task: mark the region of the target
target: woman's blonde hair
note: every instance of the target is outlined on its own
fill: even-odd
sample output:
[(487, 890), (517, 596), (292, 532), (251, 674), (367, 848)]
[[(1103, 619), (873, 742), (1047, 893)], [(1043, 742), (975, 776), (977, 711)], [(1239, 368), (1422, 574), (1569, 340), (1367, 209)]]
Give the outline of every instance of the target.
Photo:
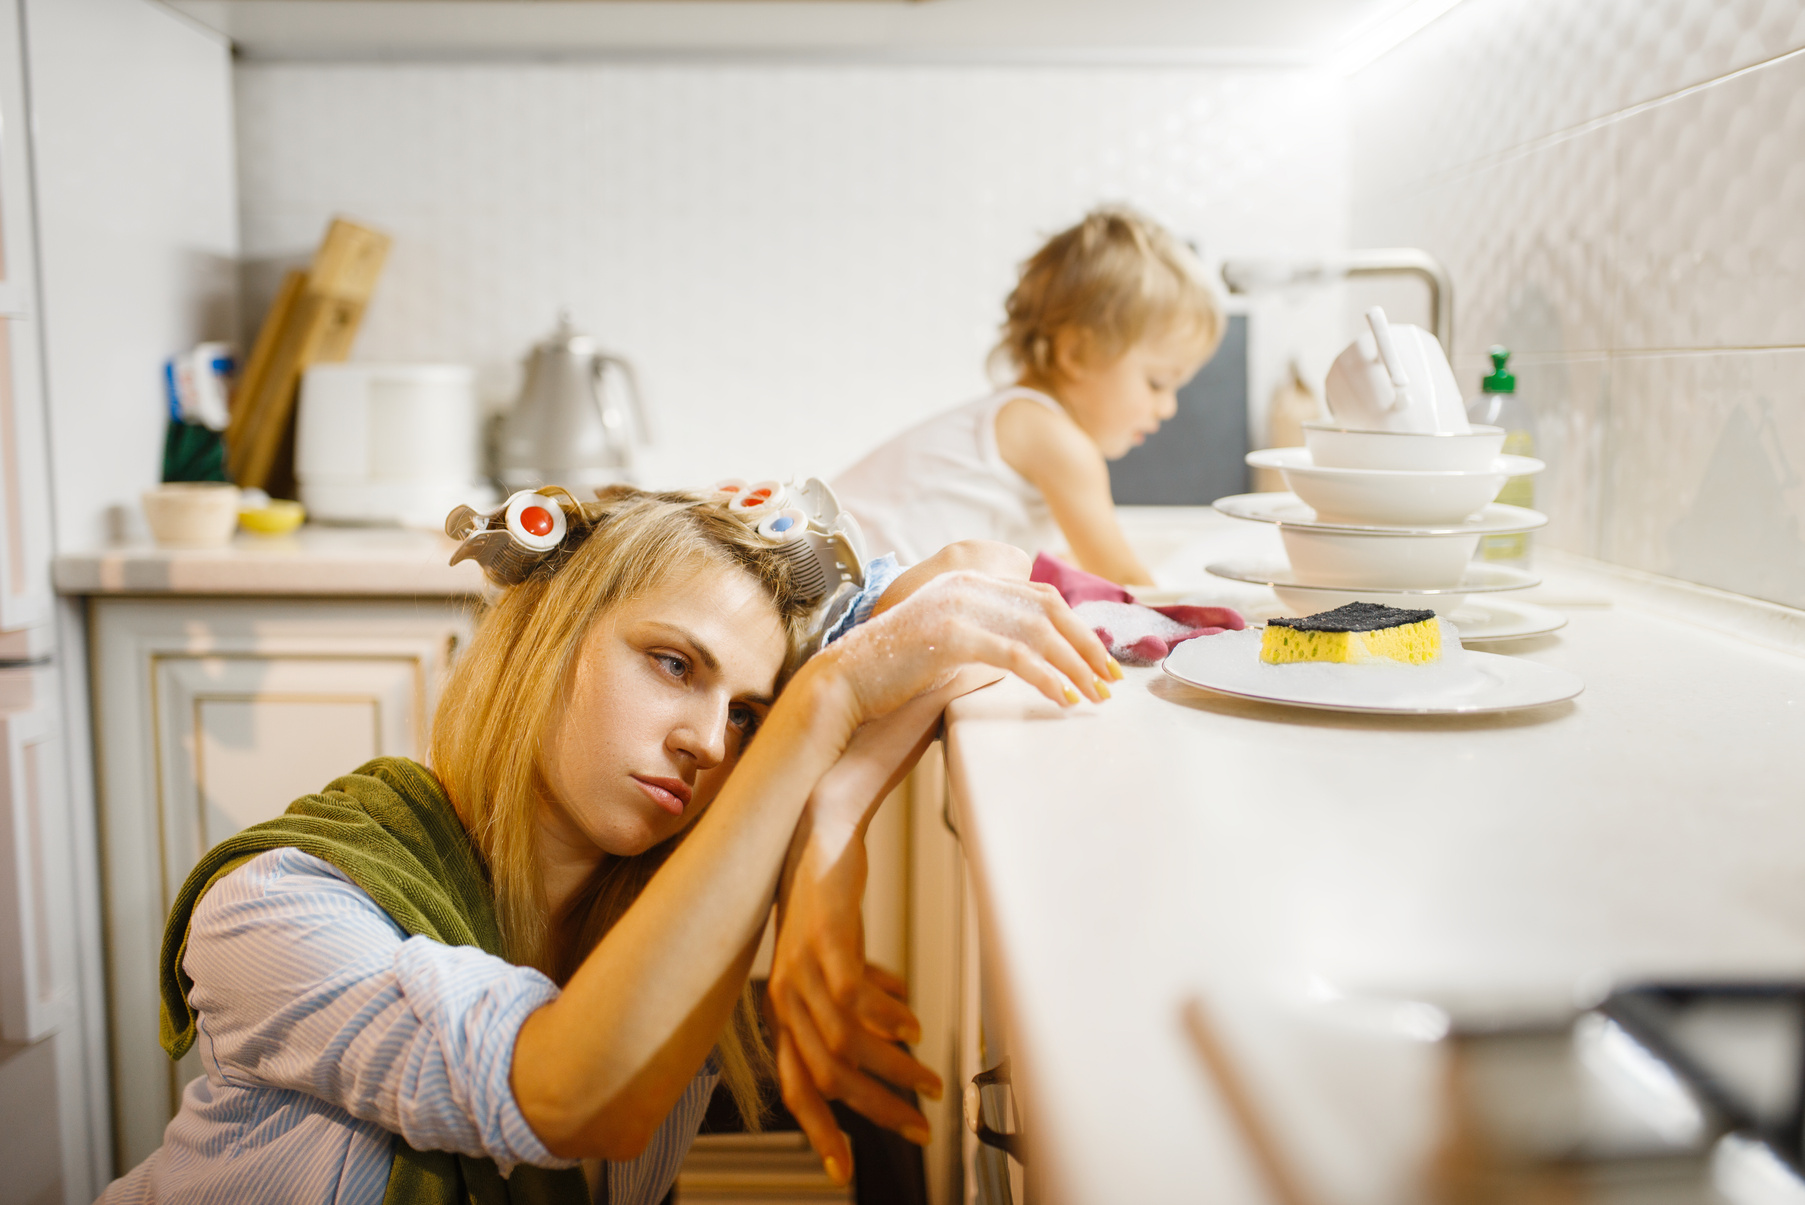
[(1089, 333), (1095, 352), (1110, 362), (1147, 337), (1176, 332), (1189, 341), (1200, 364), (1213, 354), (1226, 328), (1221, 308), (1195, 253), (1165, 229), (1129, 208), (1112, 206), (1095, 209), (1076, 225), (1055, 235), (1021, 266), (1018, 283), (1007, 300), (1000, 340), (990, 355), (992, 368), (1040, 378), (1055, 376), (1054, 339), (1061, 330), (1072, 329)]
[[(721, 503), (685, 493), (653, 493), (617, 486), (585, 509), (595, 518), (593, 531), (570, 552), (550, 559), (488, 606), (468, 650), (456, 662), (437, 705), (430, 745), (431, 765), (484, 860), (491, 878), (506, 955), (515, 964), (534, 966), (562, 985), (627, 909), (684, 836), (683, 832), (634, 857), (607, 857), (561, 912), (553, 916), (538, 873), (536, 812), (549, 793), (542, 766), (551, 726), (571, 688), (580, 650), (595, 621), (622, 601), (641, 595), (671, 575), (708, 565), (746, 570), (764, 587), (784, 626), (789, 650), (781, 673), (787, 679), (799, 659), (808, 607), (797, 595), (787, 564)], [(759, 1028), (749, 984), (719, 1042), (723, 1078), (749, 1128), (757, 1128), (762, 1111), (758, 1080), (771, 1072), (771, 1056)]]

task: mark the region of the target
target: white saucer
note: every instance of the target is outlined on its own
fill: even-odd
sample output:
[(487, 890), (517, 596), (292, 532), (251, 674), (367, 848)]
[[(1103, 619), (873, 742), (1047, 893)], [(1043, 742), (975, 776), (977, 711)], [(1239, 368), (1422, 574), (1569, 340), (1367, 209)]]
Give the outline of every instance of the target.
[[(1438, 589), (1422, 589), (1374, 586), (1370, 587), (1324, 586), (1302, 581), (1289, 565), (1272, 562), (1217, 562), (1206, 566), (1206, 573), (1232, 580), (1285, 589), (1409, 597), (1430, 597), (1457, 594), (1492, 593), (1524, 589), (1540, 584), (1540, 579), (1526, 571), (1507, 566), (1475, 562), (1469, 564), (1459, 585)], [(1408, 605), (1400, 602), (1389, 605)]]
[(1468, 600), (1449, 617), (1458, 630), (1463, 643), (1509, 640), (1545, 634), (1566, 626), (1568, 620), (1562, 613), (1540, 605), (1498, 595), (1491, 595)]
[(1321, 663), (1267, 665), (1258, 659), (1262, 632), (1252, 629), (1198, 638), (1179, 644), (1163, 662), (1164, 673), (1188, 685), (1228, 695), (1307, 708), (1403, 715), (1458, 715), (1505, 711), (1545, 705), (1574, 697), (1583, 691), (1583, 681), (1569, 672), (1522, 659), (1462, 649), (1444, 623), (1444, 658), (1424, 667), (1387, 663), (1348, 665)]
[(1482, 512), (1459, 523), (1428, 526), (1405, 526), (1319, 521), (1313, 510), (1290, 492), (1269, 492), (1227, 496), (1211, 504), (1220, 512), (1234, 518), (1314, 530), (1392, 536), (1475, 535), (1509, 534), (1533, 530), (1546, 524), (1548, 517), (1536, 511), (1499, 503), (1488, 504)]
[(1284, 605), (1299, 614), (1314, 614), (1356, 601), (1371, 601), (1404, 608), (1429, 609), (1447, 617), (1458, 611), (1472, 594), (1488, 594), (1525, 589), (1540, 584), (1540, 579), (1519, 569), (1475, 562), (1469, 564), (1461, 581), (1455, 586), (1434, 589), (1367, 586), (1360, 587), (1320, 585), (1302, 580), (1288, 564), (1270, 562), (1219, 562), (1206, 565), (1206, 572), (1221, 578), (1271, 587)]
[[(1464, 602), (1446, 617), (1456, 626), (1463, 644), (1513, 640), (1547, 634), (1565, 627), (1569, 620), (1561, 612), (1536, 604), (1521, 601), (1504, 594), (1493, 594)], [(1216, 597), (1193, 590), (1173, 590), (1161, 593), (1162, 602), (1147, 605), (1192, 602), (1208, 606)], [(1290, 614), (1282, 607), (1253, 605), (1242, 609), (1249, 625), (1261, 624), (1269, 617)]]

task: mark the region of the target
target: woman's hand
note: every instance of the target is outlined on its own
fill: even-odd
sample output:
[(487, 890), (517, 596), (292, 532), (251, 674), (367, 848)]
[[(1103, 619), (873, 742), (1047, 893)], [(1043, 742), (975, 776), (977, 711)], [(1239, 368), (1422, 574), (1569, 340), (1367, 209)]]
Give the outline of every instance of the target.
[(865, 961), (861, 907), (867, 872), (864, 834), (876, 807), (912, 768), (932, 737), (945, 703), (957, 694), (988, 682), (993, 675), (978, 669), (858, 730), (842, 758), (817, 784), (798, 829), (781, 884), (777, 941), (769, 986), (783, 1099), (836, 1181), (845, 1182), (850, 1173), (850, 1152), (826, 1102), (837, 1099), (870, 1119), (920, 1144), (929, 1138), (927, 1119), (884, 1084), (906, 1085), (936, 1099), (942, 1090), (940, 1078), (895, 1043), (919, 1041), (920, 1025), (906, 1005), (906, 983)]
[(1119, 677), (1121, 672), (1094, 633), (1078, 620), (1052, 587), (962, 570), (940, 575), (831, 646), (802, 672), (836, 676), (843, 688), (839, 693), (849, 713), (839, 718), (851, 729), (892, 712), (909, 700), (948, 683), (961, 669), (981, 664), (1012, 672), (1062, 707), (1086, 698), (1099, 702), (1109, 697), (1104, 679)]

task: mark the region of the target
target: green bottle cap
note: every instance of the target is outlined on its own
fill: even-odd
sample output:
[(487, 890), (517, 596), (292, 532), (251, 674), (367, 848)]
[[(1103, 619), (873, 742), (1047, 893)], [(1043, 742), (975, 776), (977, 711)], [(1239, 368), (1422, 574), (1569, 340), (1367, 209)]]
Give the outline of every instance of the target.
[(1482, 379), (1482, 391), (1489, 393), (1515, 393), (1515, 375), (1506, 371), (1505, 366), (1511, 353), (1507, 348), (1501, 345), (1495, 345), (1488, 350), (1495, 371)]

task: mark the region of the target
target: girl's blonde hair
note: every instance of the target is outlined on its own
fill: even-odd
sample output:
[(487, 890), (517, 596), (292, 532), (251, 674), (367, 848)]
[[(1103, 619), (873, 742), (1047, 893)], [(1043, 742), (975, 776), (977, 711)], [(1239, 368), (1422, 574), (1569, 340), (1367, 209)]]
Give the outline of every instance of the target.
[(1167, 230), (1126, 207), (1103, 207), (1090, 212), (1076, 225), (1055, 235), (1022, 266), (1016, 287), (1007, 299), (1001, 337), (990, 357), (992, 368), (1043, 378), (1055, 375), (1054, 338), (1064, 328), (1088, 332), (1096, 353), (1111, 362), (1147, 337), (1176, 331), (1189, 341), (1200, 364), (1213, 354), (1226, 328), (1221, 308), (1196, 255)]
[[(580, 649), (593, 624), (614, 606), (647, 591), (671, 575), (711, 565), (748, 571), (765, 588), (784, 626), (789, 650), (781, 674), (786, 679), (799, 659), (809, 609), (795, 591), (787, 564), (719, 502), (684, 493), (656, 493), (615, 486), (585, 510), (597, 515), (594, 530), (569, 553), (554, 557), (487, 607), (470, 647), (456, 662), (437, 705), (430, 745), (431, 765), (484, 860), (491, 879), (507, 958), (539, 969), (562, 985), (628, 908), (685, 834), (680, 834), (634, 857), (607, 857), (561, 912), (553, 915), (538, 873), (536, 811), (549, 793), (542, 766), (550, 731), (571, 688)], [(748, 1126), (755, 1129), (763, 1112), (758, 1083), (772, 1068), (749, 984), (719, 1042), (722, 1076)]]

